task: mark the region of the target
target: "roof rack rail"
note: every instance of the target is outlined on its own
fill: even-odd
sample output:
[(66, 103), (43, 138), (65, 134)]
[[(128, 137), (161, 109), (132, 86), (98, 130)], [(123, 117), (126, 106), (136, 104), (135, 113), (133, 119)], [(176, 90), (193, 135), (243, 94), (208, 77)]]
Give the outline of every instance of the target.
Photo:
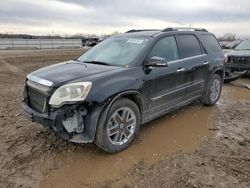
[(168, 27), (170, 28), (166, 28), (162, 30), (162, 32), (175, 31), (177, 31), (177, 29), (175, 28)]
[(134, 29), (124, 32), (126, 33), (130, 33), (137, 32), (150, 31), (161, 31), (158, 29), (143, 29), (139, 30)]
[(162, 30), (162, 32), (175, 31), (196, 31), (207, 32), (209, 31), (203, 28), (198, 28), (184, 27), (177, 27), (175, 28), (166, 28)]

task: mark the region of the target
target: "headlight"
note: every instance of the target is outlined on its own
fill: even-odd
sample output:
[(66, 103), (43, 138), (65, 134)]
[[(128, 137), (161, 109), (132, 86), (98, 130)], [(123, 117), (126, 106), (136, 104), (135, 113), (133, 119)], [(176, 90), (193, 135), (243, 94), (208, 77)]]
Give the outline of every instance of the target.
[(91, 82), (79, 82), (77, 83), (67, 84), (60, 87), (55, 91), (50, 99), (49, 104), (52, 105), (56, 106), (60, 105), (65, 102), (69, 102), (84, 101), (87, 96), (91, 88), (92, 84)]

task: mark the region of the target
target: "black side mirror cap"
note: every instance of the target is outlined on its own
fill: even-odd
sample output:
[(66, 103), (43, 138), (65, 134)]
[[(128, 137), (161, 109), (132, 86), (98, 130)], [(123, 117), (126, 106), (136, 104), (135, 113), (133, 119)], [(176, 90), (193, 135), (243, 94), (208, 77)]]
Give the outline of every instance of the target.
[(166, 61), (165, 62), (165, 58), (160, 57), (156, 56), (154, 56), (149, 59), (149, 60), (145, 62), (145, 66), (148, 67), (167, 67), (168, 65)]

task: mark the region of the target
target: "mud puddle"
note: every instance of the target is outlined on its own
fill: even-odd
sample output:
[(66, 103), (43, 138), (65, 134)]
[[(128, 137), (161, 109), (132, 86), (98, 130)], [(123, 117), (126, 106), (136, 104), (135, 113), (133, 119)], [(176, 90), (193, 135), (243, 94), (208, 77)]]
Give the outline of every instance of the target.
[(194, 151), (199, 145), (202, 140), (213, 134), (209, 129), (213, 113), (217, 110), (217, 106), (211, 107), (206, 107), (199, 104), (194, 104), (158, 119), (151, 122), (143, 126), (137, 139), (127, 150), (117, 154), (107, 154), (99, 150), (93, 145), (83, 145), (82, 150), (67, 152), (58, 155), (57, 159), (59, 168), (48, 175), (41, 181), (40, 187), (79, 187), (100, 185), (103, 182), (110, 180), (121, 179), (124, 173), (134, 165), (142, 160), (148, 164), (151, 164), (164, 158), (165, 156), (179, 151), (188, 152)]
[(224, 85), (227, 91), (230, 96), (231, 97), (236, 100), (250, 100), (250, 89), (246, 87), (249, 86), (250, 86), (250, 81), (248, 77), (241, 79), (231, 83), (227, 84)]

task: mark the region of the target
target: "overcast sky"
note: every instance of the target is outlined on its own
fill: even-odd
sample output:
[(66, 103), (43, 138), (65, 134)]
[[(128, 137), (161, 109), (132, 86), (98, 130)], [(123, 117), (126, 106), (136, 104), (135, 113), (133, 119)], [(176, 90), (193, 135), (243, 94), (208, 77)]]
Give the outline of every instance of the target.
[(108, 34), (114, 31), (123, 32), (130, 29), (149, 28), (160, 28), (180, 26), (189, 26), (191, 23), (193, 27), (202, 27), (206, 28), (217, 35), (230, 32), (236, 33), (240, 35), (250, 35), (250, 0), (0, 0), (0, 33), (16, 33), (41, 34), (53, 34), (51, 33), (60, 34), (93, 33), (100, 34)]

